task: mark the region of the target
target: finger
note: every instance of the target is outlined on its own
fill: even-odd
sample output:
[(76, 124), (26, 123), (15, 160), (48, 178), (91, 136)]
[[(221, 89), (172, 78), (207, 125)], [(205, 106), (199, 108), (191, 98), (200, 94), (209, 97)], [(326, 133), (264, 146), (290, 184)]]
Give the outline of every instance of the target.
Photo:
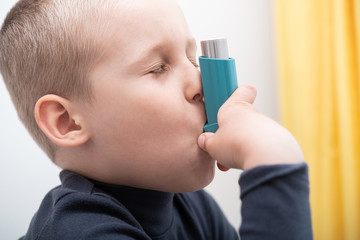
[(206, 133), (202, 133), (199, 137), (198, 140), (198, 144), (201, 149), (205, 151), (207, 151), (206, 144), (208, 139), (212, 137), (215, 134), (211, 132), (204, 132)]
[(219, 144), (219, 140), (217, 135), (215, 133), (209, 132), (205, 132), (200, 135), (198, 139), (198, 144), (201, 149), (205, 151), (213, 158), (218, 160), (219, 156), (220, 158), (219, 153), (221, 156), (221, 151), (224, 149), (221, 149), (221, 144)]
[(251, 85), (242, 85), (244, 86), (240, 86), (232, 95), (229, 99), (230, 101), (243, 102), (247, 102), (251, 104), (254, 102), (257, 94), (257, 91), (255, 87)]
[[(199, 147), (205, 151), (207, 151), (206, 145), (207, 145), (208, 140), (212, 138), (214, 134), (215, 133), (209, 132), (208, 132), (200, 135), (198, 139), (198, 143)], [(224, 171), (224, 172), (229, 170), (230, 168), (227, 167), (223, 165), (218, 162), (217, 161), (217, 166), (219, 170)]]

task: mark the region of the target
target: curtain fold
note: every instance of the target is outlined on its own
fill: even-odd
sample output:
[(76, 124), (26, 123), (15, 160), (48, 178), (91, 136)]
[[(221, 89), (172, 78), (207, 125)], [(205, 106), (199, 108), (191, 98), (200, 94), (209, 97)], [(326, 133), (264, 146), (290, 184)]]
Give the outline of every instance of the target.
[(319, 240), (346, 239), (351, 240), (360, 239), (360, 0), (275, 0), (275, 24), (277, 40), (277, 45), (280, 105), (282, 123), (295, 135), (303, 149), (305, 157), (310, 167), (311, 197), (314, 237)]

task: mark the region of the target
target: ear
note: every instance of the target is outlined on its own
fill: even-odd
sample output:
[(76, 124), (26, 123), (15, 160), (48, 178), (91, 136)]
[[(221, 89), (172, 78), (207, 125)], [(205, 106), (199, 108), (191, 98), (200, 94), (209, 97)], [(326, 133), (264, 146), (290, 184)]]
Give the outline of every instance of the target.
[(49, 139), (56, 144), (60, 146), (64, 146), (69, 147), (74, 146), (78, 146), (88, 141), (90, 137), (90, 134), (86, 128), (85, 123), (82, 118), (80, 113), (76, 112), (74, 109), (73, 103), (69, 100), (56, 95), (49, 94), (42, 97), (38, 100), (35, 106), (35, 118), (37, 123), (40, 128)]

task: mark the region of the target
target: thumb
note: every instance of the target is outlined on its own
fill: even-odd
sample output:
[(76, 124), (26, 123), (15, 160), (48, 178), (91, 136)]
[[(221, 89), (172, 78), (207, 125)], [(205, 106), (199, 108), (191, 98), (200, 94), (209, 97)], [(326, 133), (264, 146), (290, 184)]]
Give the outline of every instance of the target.
[(198, 138), (198, 142), (197, 140), (199, 146), (202, 150), (207, 151), (206, 144), (209, 139), (213, 137), (214, 133), (210, 132), (204, 132), (206, 133), (202, 133)]
[[(207, 152), (208, 152), (206, 147), (207, 141), (213, 137), (214, 135), (215, 134), (211, 132), (207, 132), (202, 134), (201, 134), (198, 139), (198, 144), (201, 149)], [(231, 168), (224, 166), (218, 162), (217, 164), (218, 168), (222, 171), (227, 171)]]

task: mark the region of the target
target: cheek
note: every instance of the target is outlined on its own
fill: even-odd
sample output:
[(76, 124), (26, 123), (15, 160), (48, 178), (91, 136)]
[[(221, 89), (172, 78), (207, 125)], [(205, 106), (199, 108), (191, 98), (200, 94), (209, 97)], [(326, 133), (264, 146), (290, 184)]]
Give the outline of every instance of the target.
[(181, 152), (181, 150), (193, 144), (193, 137), (194, 130), (191, 125), (191, 121), (187, 120), (185, 109), (180, 97), (165, 95), (152, 97), (150, 101), (145, 99), (138, 98), (134, 104), (134, 108), (130, 109), (131, 113), (124, 121), (125, 127), (123, 130), (127, 132), (128, 140), (129, 138), (138, 145), (142, 147), (142, 150), (148, 154), (153, 154), (157, 155), (164, 154), (170, 153), (177, 154)]
[(138, 138), (138, 142), (142, 139), (159, 137), (164, 134), (168, 134), (176, 130), (178, 125), (181, 124), (183, 111), (180, 104), (175, 101), (175, 98), (167, 95), (155, 96), (138, 95), (135, 97), (122, 97), (120, 101), (111, 99), (107, 102), (105, 98), (103, 103), (98, 106), (99, 111), (94, 118), (97, 122), (96, 125), (100, 127), (99, 131), (111, 138), (126, 139)]
[(134, 115), (130, 119), (136, 119), (136, 122), (142, 124), (147, 127), (155, 129), (158, 131), (163, 131), (167, 132), (176, 130), (179, 125), (184, 123), (186, 119), (186, 113), (184, 99), (179, 93), (173, 92), (168, 91), (168, 92), (156, 95), (152, 94), (148, 96), (143, 96), (136, 99), (131, 105), (134, 105), (133, 112)]
[[(197, 112), (193, 111), (189, 106), (179, 88), (165, 86), (159, 86), (153, 84), (149, 86), (144, 85), (135, 89), (129, 89), (120, 91), (115, 94), (103, 94), (101, 99), (95, 107), (98, 109), (97, 116), (93, 116), (96, 120), (97, 136), (101, 141), (101, 146), (105, 149), (111, 148), (112, 153), (126, 157), (144, 157), (144, 155), (152, 155), (161, 158), (167, 157), (172, 154), (184, 154), (184, 149), (191, 149), (192, 153), (197, 151), (196, 139), (202, 129)], [(197, 118), (194, 122), (192, 118)]]
[(167, 105), (161, 102), (158, 104), (153, 104), (147, 108), (142, 111), (143, 115), (143, 120), (144, 120), (143, 124), (148, 125), (148, 126), (158, 130), (162, 130), (166, 132), (175, 131), (178, 127), (183, 122), (185, 117), (183, 109), (180, 106), (167, 102)]

